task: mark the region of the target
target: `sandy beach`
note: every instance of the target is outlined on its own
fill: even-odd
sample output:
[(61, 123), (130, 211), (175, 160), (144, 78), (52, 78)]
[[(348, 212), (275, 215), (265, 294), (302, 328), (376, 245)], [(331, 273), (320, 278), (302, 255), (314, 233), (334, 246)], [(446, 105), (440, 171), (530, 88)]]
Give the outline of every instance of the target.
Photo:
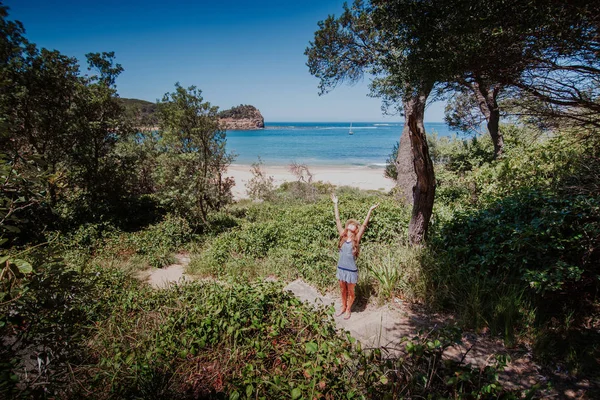
[[(313, 181), (321, 181), (338, 186), (351, 186), (366, 190), (377, 190), (388, 191), (392, 189), (394, 185), (393, 181), (383, 176), (383, 168), (372, 168), (364, 166), (309, 166), (307, 167), (313, 176)], [(226, 175), (234, 178), (236, 184), (232, 191), (235, 199), (240, 199), (247, 198), (246, 185), (252, 178), (251, 169), (251, 165), (233, 164), (228, 169)], [(272, 176), (276, 187), (287, 181), (293, 181), (297, 180), (296, 176), (292, 174), (287, 166), (262, 166), (268, 176)]]

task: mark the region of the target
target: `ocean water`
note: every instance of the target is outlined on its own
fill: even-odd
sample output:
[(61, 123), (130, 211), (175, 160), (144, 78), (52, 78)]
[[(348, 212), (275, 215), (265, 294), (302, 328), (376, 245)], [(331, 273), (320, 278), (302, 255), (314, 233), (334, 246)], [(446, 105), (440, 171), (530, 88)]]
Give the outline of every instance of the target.
[[(227, 131), (227, 151), (237, 154), (234, 164), (250, 164), (257, 161), (259, 156), (266, 165), (287, 165), (294, 162), (317, 166), (367, 166), (382, 169), (395, 143), (398, 142), (403, 128), (403, 123), (352, 123), (353, 135), (349, 135), (350, 123), (274, 123), (265, 123), (265, 129), (246, 131)], [(435, 132), (441, 136), (448, 136), (453, 133), (445, 123), (424, 123), (428, 134)]]

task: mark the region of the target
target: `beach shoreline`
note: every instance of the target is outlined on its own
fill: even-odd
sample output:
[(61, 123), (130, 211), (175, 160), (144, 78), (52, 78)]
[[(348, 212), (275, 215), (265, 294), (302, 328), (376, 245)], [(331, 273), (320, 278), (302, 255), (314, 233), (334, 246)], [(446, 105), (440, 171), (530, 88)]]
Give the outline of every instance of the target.
[[(386, 192), (392, 189), (396, 183), (392, 180), (383, 176), (384, 168), (375, 168), (368, 166), (334, 165), (317, 165), (306, 165), (313, 177), (313, 182), (320, 181), (338, 186), (350, 186), (365, 190), (378, 190)], [(231, 164), (228, 168), (224, 176), (234, 178), (235, 182), (232, 192), (235, 200), (248, 198), (246, 186), (248, 182), (252, 179), (252, 175), (251, 171), (252, 165), (248, 164)], [(292, 173), (287, 165), (263, 165), (262, 167), (267, 176), (273, 176), (275, 188), (279, 186), (283, 183), (296, 181), (297, 177)]]

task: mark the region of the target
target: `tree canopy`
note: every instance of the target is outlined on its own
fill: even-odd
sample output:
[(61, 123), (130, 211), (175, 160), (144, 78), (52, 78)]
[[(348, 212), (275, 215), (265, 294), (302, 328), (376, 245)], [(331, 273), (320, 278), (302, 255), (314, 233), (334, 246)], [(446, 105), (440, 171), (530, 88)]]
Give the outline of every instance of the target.
[(227, 110), (220, 111), (218, 114), (218, 118), (230, 118), (237, 119), (252, 118), (256, 117), (257, 113), (259, 112), (257, 108), (251, 105), (242, 105), (237, 106)]
[[(374, 0), (367, 2), (356, 0), (351, 7), (345, 4), (340, 17), (330, 16), (319, 23), (314, 39), (306, 50), (309, 71), (320, 79), (319, 91), (322, 95), (342, 83), (353, 83), (367, 75), (371, 76), (371, 95), (382, 98), (384, 109), (399, 110), (405, 117), (404, 135), (410, 138), (411, 154), (416, 182), (408, 179), (404, 186), (413, 187), (413, 204), (418, 205), (416, 199), (422, 193), (428, 200), (435, 188), (422, 121), (424, 108), (432, 89), (439, 95), (449, 91), (462, 91), (471, 95), (487, 121), (488, 130), (492, 138), (496, 156), (502, 156), (503, 138), (499, 128), (500, 113), (497, 96), (504, 90), (512, 90), (518, 107), (543, 117), (565, 118), (587, 124), (596, 124), (598, 101), (598, 17), (600, 10), (596, 2), (515, 1), (393, 0)], [(407, 152), (402, 149), (409, 144), (405, 138), (406, 145), (401, 140), (397, 164), (400, 169)], [(426, 200), (420, 211), (426, 220), (433, 202)], [(411, 174), (410, 168), (403, 167), (406, 172), (398, 176)]]

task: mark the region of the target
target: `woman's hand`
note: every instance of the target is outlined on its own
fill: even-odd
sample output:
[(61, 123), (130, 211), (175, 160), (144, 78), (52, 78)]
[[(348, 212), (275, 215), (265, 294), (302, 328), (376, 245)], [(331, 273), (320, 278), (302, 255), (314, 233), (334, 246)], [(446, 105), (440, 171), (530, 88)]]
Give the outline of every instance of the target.
[(332, 200), (334, 204), (338, 204), (338, 200), (337, 196), (333, 193), (331, 195), (331, 200)]
[(378, 207), (379, 205), (379, 203), (378, 203), (374, 205), (373, 204), (370, 208), (370, 212), (371, 211)]

